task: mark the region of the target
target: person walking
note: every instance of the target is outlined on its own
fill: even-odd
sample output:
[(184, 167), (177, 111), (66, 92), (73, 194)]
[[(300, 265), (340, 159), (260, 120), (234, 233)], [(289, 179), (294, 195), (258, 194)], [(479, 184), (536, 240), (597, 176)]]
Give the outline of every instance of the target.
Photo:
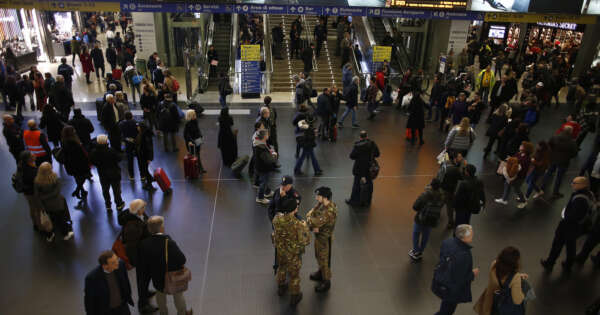
[(219, 120), (218, 119), (219, 125), (218, 141), (217, 145), (221, 152), (222, 159), (224, 166), (230, 167), (236, 161), (238, 157), (237, 138), (237, 130), (233, 128), (234, 122), (232, 118), (229, 114), (229, 108), (226, 107), (221, 109)]
[(329, 88), (324, 88), (322, 92), (317, 99), (317, 107), (315, 112), (319, 117), (321, 122), (319, 126), (319, 135), (321, 139), (326, 140), (330, 135), (331, 131), (329, 127), (330, 125), (330, 120), (333, 117), (332, 110), (330, 92)]
[(90, 78), (90, 72), (94, 72), (94, 67), (92, 61), (92, 59), (88, 51), (87, 47), (83, 47), (82, 51), (79, 57), (80, 57), (80, 61), (82, 65), (82, 70), (85, 74), (86, 78), (86, 83), (89, 84), (91, 83)]
[(233, 90), (230, 84), (229, 79), (229, 78), (225, 73), (221, 72), (219, 76), (220, 77), (218, 86), (219, 96), (219, 101), (221, 105), (222, 109), (223, 108), (227, 107), (226, 98), (229, 95), (233, 93)]
[(304, 175), (301, 169), (305, 159), (309, 159), (311, 160), (315, 176), (319, 176), (323, 173), (321, 169), (314, 153), (314, 149), (316, 146), (316, 139), (317, 131), (314, 126), (315, 122), (315, 116), (311, 113), (307, 113), (304, 119), (297, 122), (302, 134), (295, 139), (302, 150), (302, 153), (296, 162), (294, 169), (294, 174), (297, 176)]
[[(444, 283), (446, 289), (445, 294), (438, 295), (441, 299), (440, 310), (434, 315), (453, 315), (459, 303), (467, 303), (472, 301), (471, 284), (475, 278), (479, 275), (479, 268), (473, 268), (473, 259), (471, 251), (474, 234), (472, 227), (466, 224), (457, 226), (453, 237), (443, 240), (440, 251), (440, 261), (436, 270), (443, 272), (447, 275), (447, 279), (452, 279), (451, 283)], [(448, 264), (449, 257), (453, 257), (451, 264)], [(434, 289), (436, 281), (436, 274), (434, 274)], [(446, 268), (442, 270), (441, 266), (446, 266)]]
[(73, 117), (68, 124), (72, 126), (76, 131), (77, 135), (80, 140), (82, 145), (87, 152), (91, 152), (92, 147), (91, 136), (95, 129), (94, 129), (93, 125), (90, 120), (83, 115), (81, 108), (75, 108)]
[(84, 299), (85, 311), (87, 315), (98, 315), (102, 314), (119, 315), (130, 315), (129, 305), (134, 305), (131, 295), (131, 288), (125, 264), (126, 263), (120, 260), (112, 250), (102, 251), (98, 259), (99, 266), (86, 275), (84, 287)]
[(484, 150), (484, 159), (489, 155), (496, 140), (500, 141), (500, 135), (508, 123), (507, 112), (509, 108), (507, 104), (501, 104), (492, 114), (490, 119), (490, 125), (485, 135), (489, 138), (488, 143)]
[(137, 127), (137, 122), (133, 118), (133, 114), (128, 110), (125, 114), (125, 119), (119, 123), (119, 127), (121, 132), (121, 137), (124, 141), (125, 145), (125, 151), (127, 159), (127, 168), (130, 182), (134, 180), (134, 159), (136, 155), (135, 148), (135, 140), (137, 136), (138, 132)]
[[(96, 74), (97, 79), (104, 78), (105, 76), (105, 61), (104, 56), (101, 49), (99, 48), (99, 44), (95, 43), (93, 48), (90, 53), (90, 55), (92, 59)], [(100, 70), (102, 71), (102, 75), (100, 77)]]
[(528, 187), (525, 196), (528, 201), (531, 194), (535, 189), (536, 194), (540, 189), (537, 184), (538, 179), (545, 173), (548, 168), (550, 164), (551, 154), (550, 147), (546, 141), (540, 141), (537, 146), (533, 155), (531, 159), (531, 164), (526, 180)]
[(438, 171), (437, 178), (440, 180), (447, 212), (448, 220), (447, 228), (452, 230), (455, 226), (454, 211), (454, 194), (459, 181), (463, 179), (464, 169), (467, 165), (467, 161), (463, 157), (461, 153), (453, 152), (448, 152), (448, 160), (442, 162)]
[(380, 152), (376, 143), (368, 138), (368, 134), (365, 130), (361, 130), (359, 138), (359, 141), (355, 142), (352, 151), (350, 155), (350, 159), (354, 160), (353, 168), (352, 172), (354, 179), (350, 198), (345, 200), (346, 203), (352, 206), (367, 206), (371, 204), (373, 191), (373, 179), (371, 178), (370, 169), (372, 163), (374, 159), (380, 156)]
[(3, 134), (9, 147), (9, 151), (14, 158), (17, 163), (20, 161), (20, 153), (25, 150), (25, 145), (23, 139), (23, 132), (20, 127), (15, 121), (14, 116), (7, 114), (3, 114)]
[(157, 121), (156, 112), (158, 108), (158, 101), (157, 96), (155, 91), (151, 85), (148, 84), (143, 86), (143, 92), (140, 98), (140, 105), (143, 111), (143, 119), (147, 126), (149, 126), (151, 130), (157, 129), (158, 126)]
[(338, 128), (343, 128), (343, 122), (347, 115), (352, 113), (352, 128), (360, 128), (356, 120), (356, 112), (358, 104), (358, 85), (359, 79), (356, 75), (352, 79), (352, 83), (347, 87), (349, 88), (344, 88), (343, 93), (343, 97), (346, 101), (346, 109), (342, 115), (338, 123)]
[[(525, 296), (522, 283), (528, 279), (528, 275), (520, 272), (521, 262), (520, 251), (514, 247), (510, 246), (503, 249), (495, 260), (491, 264), (488, 283), (487, 287), (479, 298), (474, 307), (475, 312), (480, 315), (486, 315), (497, 314), (501, 308), (511, 310), (510, 314), (521, 315), (525, 315)], [(499, 299), (504, 292), (509, 293), (510, 300), (503, 300)]]
[(417, 212), (414, 218), (413, 231), (412, 236), (413, 246), (408, 255), (415, 261), (420, 261), (428, 241), (431, 228), (436, 227), (439, 222), (441, 211), (444, 204), (443, 193), (441, 189), (441, 182), (435, 177), (430, 184), (414, 203), (412, 209)]
[(325, 22), (321, 17), (318, 24), (314, 26), (314, 37), (316, 41), (316, 58), (319, 58), (323, 43), (327, 41), (327, 27)]
[(47, 162), (43, 162), (39, 167), (37, 174), (34, 180), (34, 191), (35, 197), (39, 199), (44, 209), (52, 221), (53, 230), (46, 240), (51, 243), (55, 237), (55, 232), (60, 231), (64, 236), (63, 240), (67, 241), (74, 236), (71, 219), (65, 198), (64, 198), (60, 192), (60, 186), (57, 175), (52, 169), (52, 165)]
[[(180, 270), (185, 266), (186, 258), (174, 240), (169, 235), (165, 234), (164, 218), (161, 216), (151, 216), (147, 222), (147, 226), (150, 236), (142, 240), (139, 245), (139, 255), (142, 269), (149, 276), (156, 291), (156, 299), (160, 314), (168, 314), (168, 310), (166, 302), (167, 294), (165, 291), (165, 273)], [(175, 307), (178, 315), (191, 315), (193, 310), (187, 310), (185, 298), (182, 292), (173, 294)]]
[(52, 102), (60, 114), (61, 119), (65, 122), (69, 120), (70, 113), (75, 104), (72, 92), (67, 89), (64, 84), (64, 80), (59, 80), (55, 85), (53, 90), (52, 97)]
[(163, 139), (165, 150), (165, 152), (169, 152), (169, 141), (172, 148), (172, 152), (176, 152), (179, 150), (176, 145), (175, 136), (179, 130), (180, 118), (178, 109), (176, 104), (171, 94), (167, 93), (164, 100), (160, 103), (159, 108), (158, 117), (159, 129), (163, 135)]
[(301, 58), (303, 62), (303, 67), (304, 65), (303, 71), (308, 74), (312, 71), (313, 67), (313, 57), (314, 43), (310, 43), (310, 45), (304, 48), (301, 53)]
[(72, 126), (68, 125), (62, 130), (62, 151), (61, 153), (64, 157), (64, 164), (66, 173), (74, 177), (77, 186), (71, 195), (78, 198), (79, 202), (76, 208), (79, 209), (85, 209), (87, 206), (87, 197), (88, 193), (83, 186), (86, 180), (91, 178), (91, 174), (90, 163), (88, 158), (88, 154), (84, 148), (75, 130)]
[(368, 115), (367, 120), (371, 120), (375, 117), (377, 105), (379, 100), (376, 98), (378, 98), (378, 94), (382, 93), (377, 86), (376, 81), (376, 79), (373, 75), (370, 79), (370, 83), (368, 88), (366, 90), (367, 110), (369, 113), (369, 117)]
[(471, 164), (467, 164), (463, 173), (463, 179), (458, 182), (453, 200), (454, 204), (453, 204), (456, 214), (455, 223), (458, 227), (462, 224), (470, 224), (470, 219), (472, 214), (478, 214), (485, 204), (486, 200), (483, 182), (476, 177), (476, 167)]
[(116, 50), (111, 42), (109, 40), (108, 46), (105, 51), (105, 55), (107, 61), (111, 67), (111, 71), (110, 74), (117, 66), (117, 54)]
[(491, 66), (487, 64), (487, 67), (478, 74), (476, 79), (475, 86), (476, 91), (480, 93), (482, 97), (483, 103), (487, 105), (489, 97), (490, 89), (494, 86), (496, 79), (494, 74), (491, 70)]
[[(592, 225), (584, 243), (580, 251), (577, 255), (575, 259), (575, 263), (584, 264), (588, 257), (596, 246), (600, 243), (600, 218), (597, 218), (595, 222), (594, 221)], [(590, 257), (592, 261), (596, 268), (600, 268), (600, 252), (595, 255)]]
[(146, 208), (146, 202), (140, 199), (135, 199), (130, 203), (129, 208), (119, 213), (118, 218), (118, 222), (122, 229), (119, 236), (124, 245), (129, 262), (136, 270), (136, 278), (138, 293), (138, 308), (141, 314), (153, 313), (159, 309), (150, 304), (149, 300), (152, 296), (154, 292), (150, 292), (148, 288), (150, 281), (149, 276), (144, 269), (140, 255), (140, 244), (143, 240), (149, 238), (150, 234), (147, 227), (148, 216), (145, 212)]
[(23, 193), (28, 203), (30, 216), (33, 226), (33, 230), (46, 233), (46, 237), (50, 236), (50, 231), (45, 230), (40, 221), (40, 215), (43, 208), (40, 199), (35, 196), (34, 186), (34, 182), (38, 169), (35, 163), (35, 156), (30, 152), (26, 150), (20, 152), (20, 159), (17, 168), (17, 173), (20, 177), (23, 185)]
[(209, 64), (209, 78), (213, 78), (217, 76), (217, 68), (219, 60), (218, 52), (215, 49), (213, 45), (210, 45), (207, 53), (207, 57)]
[(413, 144), (414, 146), (417, 136), (419, 137), (419, 145), (424, 145), (423, 134), (423, 130), (425, 126), (425, 117), (424, 110), (425, 104), (420, 95), (420, 90), (413, 90), (413, 97), (408, 108), (409, 116), (407, 122), (407, 140), (409, 140), (412, 146)]
[(186, 121), (183, 134), (187, 149), (189, 154), (193, 154), (197, 157), (199, 170), (200, 174), (206, 173), (206, 170), (204, 169), (200, 155), (201, 147), (204, 142), (202, 134), (198, 125), (197, 116), (195, 110), (190, 109), (186, 111), (185, 117)]
[[(64, 79), (65, 86), (70, 92), (72, 89), (72, 84), (74, 71), (72, 67), (71, 66), (67, 64), (67, 60), (64, 56), (62, 59), (61, 57), (61, 64), (59, 65), (57, 70), (57, 74), (62, 76)], [(38, 105), (38, 109), (41, 110), (39, 107)]]
[(315, 190), (317, 203), (307, 214), (307, 221), (309, 230), (313, 232), (315, 236), (315, 240), (314, 244), (315, 250), (315, 256), (320, 269), (310, 275), (310, 279), (319, 282), (314, 291), (321, 293), (328, 291), (331, 285), (331, 245), (338, 211), (337, 206), (332, 200), (332, 192), (330, 188), (325, 186), (321, 186)]
[[(272, 222), (273, 227), (272, 240), (276, 249), (278, 266), (276, 273), (276, 280), (278, 287), (278, 294), (280, 297), (286, 294), (288, 287), (291, 295), (290, 304), (293, 308), (299, 303), (303, 296), (300, 287), (300, 277), (299, 275), (302, 264), (302, 257), (306, 246), (310, 244), (310, 235), (309, 228), (306, 222), (297, 218), (298, 204), (296, 200), (291, 198), (283, 201), (280, 210), (275, 216)], [(285, 281), (289, 274), (289, 284)]]
[(521, 191), (521, 187), (526, 178), (531, 165), (532, 155), (534, 148), (532, 143), (524, 141), (519, 148), (519, 152), (512, 157), (506, 162), (506, 167), (501, 170), (505, 179), (504, 186), (504, 191), (502, 197), (494, 200), (496, 202), (507, 206), (511, 188), (512, 188), (516, 191), (518, 204), (516, 208), (523, 209), (527, 204), (527, 200)]
[(566, 247), (566, 260), (561, 263), (564, 271), (569, 272), (576, 258), (576, 241), (583, 231), (583, 224), (593, 204), (594, 199), (593, 195), (589, 189), (589, 182), (587, 178), (582, 176), (573, 178), (571, 185), (573, 192), (561, 215), (562, 218), (556, 229), (550, 252), (547, 258), (540, 260), (541, 265), (547, 272), (551, 272), (556, 261), (560, 255), (563, 247)]
[(470, 125), (470, 121), (468, 117), (463, 117), (459, 125), (454, 126), (450, 131), (445, 141), (445, 149), (447, 152), (454, 151), (460, 153), (463, 157), (467, 155), (468, 151), (473, 143), (476, 137), (475, 131), (473, 129)]
[(38, 127), (34, 119), (30, 119), (27, 123), (29, 129), (24, 131), (23, 132), (23, 140), (25, 145), (25, 149), (31, 152), (36, 158), (36, 164), (38, 167), (44, 162), (52, 163), (51, 151), (48, 144), (48, 140), (46, 136)]
[(121, 193), (121, 170), (119, 163), (121, 160), (121, 154), (113, 148), (108, 146), (108, 136), (100, 134), (97, 138), (97, 145), (92, 150), (90, 154), (90, 162), (97, 167), (98, 174), (100, 178), (100, 182), (107, 212), (111, 212), (112, 204), (110, 194), (111, 187), (118, 211), (122, 210), (125, 206), (125, 202), (122, 200)]
[(543, 178), (540, 191), (533, 195), (534, 200), (544, 195), (545, 188), (550, 182), (554, 176), (554, 172), (556, 172), (556, 180), (555, 178), (553, 193), (551, 197), (554, 199), (562, 198), (563, 195), (559, 193), (560, 186), (562, 182), (562, 179), (569, 165), (570, 160), (577, 155), (578, 150), (575, 142), (571, 137), (572, 128), (568, 125), (559, 135), (555, 135), (550, 139), (549, 144), (551, 152), (551, 163)]
[(154, 158), (153, 141), (153, 136), (154, 136), (152, 132), (145, 123), (141, 122), (138, 125), (138, 134), (136, 138), (136, 150), (138, 161), (139, 170), (141, 181), (145, 183), (142, 188), (145, 190), (152, 191), (156, 190), (152, 185), (153, 178), (148, 169), (151, 162)]
[(103, 108), (101, 116), (101, 123), (105, 129), (108, 133), (109, 138), (111, 147), (117, 151), (121, 153), (121, 132), (119, 128), (119, 122), (124, 119), (124, 113), (123, 108), (117, 105), (115, 97), (111, 93), (105, 96), (106, 102)]
[(39, 72), (37, 70), (34, 74), (33, 85), (35, 93), (37, 106), (40, 111), (43, 111), (43, 109), (47, 103), (47, 92), (44, 88), (44, 79), (43, 75)]

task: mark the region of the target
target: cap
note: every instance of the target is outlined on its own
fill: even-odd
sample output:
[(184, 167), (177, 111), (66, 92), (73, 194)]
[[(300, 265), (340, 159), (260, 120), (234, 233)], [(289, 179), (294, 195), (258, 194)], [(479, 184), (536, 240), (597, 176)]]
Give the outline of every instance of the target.
[(284, 175), (282, 178), (281, 185), (283, 186), (293, 184), (293, 177), (288, 175)]
[(319, 196), (321, 196), (326, 198), (329, 200), (331, 200), (332, 194), (332, 192), (330, 188), (325, 186), (321, 186), (315, 190), (315, 193)]
[(285, 198), (282, 202), (279, 209), (278, 208), (278, 212), (284, 213), (284, 214), (292, 212), (298, 207), (298, 204), (295, 198)]

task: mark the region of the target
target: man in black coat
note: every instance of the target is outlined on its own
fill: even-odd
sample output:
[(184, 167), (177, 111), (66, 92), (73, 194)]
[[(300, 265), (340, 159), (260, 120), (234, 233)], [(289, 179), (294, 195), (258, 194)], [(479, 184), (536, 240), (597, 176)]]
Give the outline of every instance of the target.
[(463, 170), (466, 166), (466, 160), (464, 160), (462, 154), (457, 152), (452, 151), (448, 153), (449, 160), (442, 163), (438, 172), (437, 177), (441, 182), (441, 187), (444, 194), (444, 201), (445, 201), (448, 218), (448, 229), (452, 229), (455, 225), (454, 214), (454, 194), (459, 181), (463, 179)]
[(102, 51), (99, 47), (98, 43), (96, 43), (90, 53), (91, 58), (92, 58), (97, 78), (100, 78), (100, 68), (102, 71), (102, 77), (106, 76), (105, 75), (105, 62), (104, 57)]
[(504, 103), (509, 101), (512, 96), (512, 91), (507, 84), (507, 76), (503, 76), (500, 81), (496, 81), (491, 91), (490, 96), (490, 102), (491, 108), (490, 113), (488, 117), (489, 122), (493, 113), (500, 105)]
[(110, 144), (112, 148), (120, 152), (121, 152), (121, 133), (117, 123), (124, 119), (124, 113), (122, 108), (116, 104), (115, 97), (111, 94), (106, 95), (106, 96), (106, 102), (103, 108), (101, 116), (101, 123), (108, 133), (108, 136), (110, 140)]
[(315, 26), (314, 31), (314, 36), (316, 40), (316, 57), (319, 58), (321, 49), (323, 44), (327, 39), (327, 28), (325, 24), (323, 19), (320, 19), (318, 24)]
[[(186, 262), (186, 258), (177, 245), (175, 241), (165, 234), (164, 222), (164, 218), (160, 216), (151, 216), (146, 223), (151, 236), (141, 241), (139, 248), (140, 262), (145, 274), (149, 276), (156, 291), (156, 300), (161, 313), (167, 313), (166, 298), (164, 291), (166, 270), (171, 271), (181, 270)], [(176, 309), (178, 314), (191, 314), (191, 310), (187, 311), (183, 292), (173, 295)], [(168, 262), (168, 266), (166, 265), (165, 256), (167, 256)]]
[(148, 216), (145, 212), (146, 206), (146, 202), (140, 199), (131, 201), (129, 209), (119, 213), (118, 218), (118, 223), (122, 226), (121, 239), (125, 247), (126, 253), (130, 264), (136, 268), (136, 278), (139, 298), (138, 307), (141, 313), (150, 313), (155, 312), (158, 308), (150, 304), (148, 300), (153, 296), (155, 292), (150, 292), (148, 288), (150, 280), (149, 276), (145, 272), (144, 268), (142, 268), (139, 253), (139, 248), (141, 241), (150, 237), (147, 225)]
[(312, 70), (313, 66), (313, 55), (314, 43), (311, 43), (309, 47), (305, 47), (302, 51), (301, 56), (304, 66), (304, 72), (309, 74)]
[(561, 253), (563, 246), (566, 246), (566, 260), (561, 264), (565, 271), (570, 271), (576, 257), (576, 242), (578, 237), (582, 235), (584, 222), (586, 217), (590, 211), (592, 203), (595, 202), (593, 195), (589, 189), (589, 180), (585, 177), (576, 177), (572, 180), (571, 185), (573, 192), (567, 204), (562, 213), (562, 219), (556, 229), (550, 253), (547, 259), (539, 261), (547, 272), (551, 272), (556, 261)]
[(71, 92), (65, 85), (63, 80), (58, 80), (55, 85), (54, 92), (54, 102), (55, 108), (59, 111), (61, 119), (65, 122), (69, 120), (70, 112), (74, 105), (74, 101), (73, 96)]
[[(279, 189), (275, 190), (272, 199), (269, 204), (268, 209), (268, 214), (269, 222), (271, 222), (275, 216), (281, 209), (284, 201), (288, 199), (292, 198), (296, 200), (299, 205), (301, 201), (301, 196), (293, 187), (293, 177), (288, 175), (284, 175), (282, 179)], [(278, 266), (276, 250), (275, 251), (275, 256), (273, 268), (276, 273)]]
[(481, 206), (485, 204), (485, 195), (483, 186), (483, 182), (476, 177), (476, 167), (469, 163), (465, 168), (463, 174), (463, 180), (459, 181), (455, 191), (453, 200), (456, 213), (456, 225), (466, 224), (470, 224), (471, 213), (478, 213), (481, 208)]
[(61, 57), (61, 65), (59, 65), (57, 70), (57, 74), (62, 76), (64, 79), (65, 86), (70, 92), (72, 89), (72, 80), (73, 82), (72, 76), (74, 73), (73, 68), (69, 65), (67, 64), (67, 60), (64, 56), (62, 59)]
[(363, 130), (360, 133), (360, 139), (356, 142), (350, 155), (350, 159), (354, 160), (353, 170), (354, 180), (350, 199), (345, 200), (346, 203), (352, 206), (366, 206), (371, 204), (373, 189), (373, 182), (370, 173), (371, 164), (373, 159), (380, 156), (380, 152), (376, 143), (368, 138), (367, 132)]
[(342, 115), (338, 123), (339, 128), (343, 128), (343, 122), (348, 114), (352, 114), (351, 119), (352, 117), (352, 128), (360, 128), (356, 120), (356, 112), (358, 104), (358, 85), (359, 79), (356, 75), (352, 79), (352, 83), (346, 88), (344, 88), (343, 93), (343, 99), (346, 100), (346, 109)]
[(267, 143), (269, 136), (268, 130), (262, 129), (258, 131), (254, 147), (254, 166), (260, 184), (257, 195), (256, 202), (263, 205), (267, 205), (271, 202), (267, 199), (273, 196), (274, 192), (269, 189), (268, 185), (270, 174), (277, 167), (277, 154)]
[(120, 153), (114, 149), (108, 147), (108, 139), (106, 135), (99, 135), (97, 138), (97, 144), (90, 154), (90, 162), (97, 167), (103, 194), (107, 211), (112, 211), (111, 206), (110, 187), (112, 189), (118, 212), (124, 208), (125, 204), (121, 196), (121, 170), (119, 164), (121, 157)]
[(79, 138), (84, 148), (90, 153), (91, 147), (91, 133), (94, 132), (94, 127), (90, 120), (83, 115), (81, 108), (74, 109), (74, 114), (73, 118), (69, 121), (69, 125), (73, 126), (76, 131)]
[(321, 139), (326, 140), (330, 132), (329, 128), (330, 124), (329, 122), (332, 115), (332, 108), (331, 104), (330, 91), (328, 88), (324, 88), (322, 93), (317, 99), (317, 104), (316, 113), (319, 117), (321, 121), (319, 128), (319, 132)]
[(282, 57), (282, 53), (281, 53), (283, 45), (284, 38), (283, 29), (283, 23), (280, 23), (272, 29), (272, 36), (274, 48), (273, 51), (273, 55), (275, 59), (279, 59), (279, 60), (283, 59)]
[(100, 265), (90, 272), (85, 278), (84, 297), (85, 311), (87, 315), (127, 315), (131, 314), (128, 305), (134, 305), (131, 295), (131, 288), (124, 261), (120, 261), (113, 251), (103, 251), (98, 260)]
[(119, 127), (121, 131), (121, 135), (124, 140), (125, 144), (125, 150), (127, 158), (127, 162), (129, 178), (130, 182), (134, 180), (134, 158), (136, 155), (135, 149), (136, 145), (135, 140), (138, 134), (137, 126), (137, 122), (133, 118), (133, 114), (129, 111), (125, 113), (125, 119), (119, 123)]
[(3, 118), (3, 134), (9, 147), (9, 151), (13, 156), (18, 163), (20, 158), (20, 153), (25, 150), (22, 134), (23, 136), (23, 132), (12, 116), (4, 113)]
[(181, 119), (179, 115), (179, 112), (171, 94), (167, 93), (165, 96), (165, 100), (159, 105), (158, 118), (159, 126), (159, 130), (163, 133), (163, 137), (165, 152), (169, 152), (169, 141), (173, 149), (172, 152), (177, 152), (178, 150), (176, 145), (175, 136), (178, 131)]

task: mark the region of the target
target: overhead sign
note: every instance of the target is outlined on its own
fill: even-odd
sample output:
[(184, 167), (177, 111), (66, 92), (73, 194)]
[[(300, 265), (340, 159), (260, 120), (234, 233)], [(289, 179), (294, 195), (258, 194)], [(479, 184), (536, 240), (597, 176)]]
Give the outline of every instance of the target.
[(240, 49), (241, 61), (260, 61), (260, 45), (240, 45)]
[(448, 51), (453, 50), (457, 54), (463, 50), (467, 45), (467, 40), (469, 32), (469, 26), (470, 22), (468, 21), (456, 20), (452, 20), (450, 26), (450, 31), (448, 43)]
[(142, 2), (132, 2), (124, 0), (121, 3), (121, 10), (127, 12), (171, 12), (175, 13), (184, 12), (187, 10), (186, 3), (182, 2), (178, 3), (164, 3)]
[[(51, 11), (75, 11), (90, 12), (109, 11), (114, 12), (119, 11), (119, 2), (99, 1), (48, 1), (46, 7), (47, 8), (39, 8)], [(44, 6), (44, 2), (38, 2), (43, 6)]]
[(467, 1), (461, 0), (390, 0), (390, 7), (412, 8), (425, 9), (437, 9), (460, 10), (465, 10), (467, 6)]
[(18, 1), (14, 0), (0, 0), (0, 8), (13, 8), (34, 9), (44, 9), (47, 7), (47, 3), (38, 1), (28, 0), (22, 0)]
[[(474, 11), (495, 12), (528, 12), (530, 4), (530, 0), (501, 0), (503, 1), (495, 0), (473, 0), (469, 9)], [(568, 0), (561, 0), (564, 1)]]
[(588, 15), (574, 15), (552, 14), (539, 14), (517, 13), (485, 13), (485, 22), (509, 22), (532, 23), (542, 22), (563, 23), (590, 24), (596, 24), (596, 17)]
[(409, 18), (432, 19), (459, 20), (484, 20), (484, 13), (471, 11), (442, 11), (416, 10), (394, 9), (385, 9), (369, 8), (366, 15), (370, 16), (388, 18)]
[(156, 32), (154, 17), (154, 14), (149, 12), (132, 12), (133, 32), (135, 36), (135, 43), (138, 55), (141, 56), (148, 56), (152, 54), (157, 51)]
[(186, 7), (188, 12), (201, 13), (232, 13), (233, 11), (233, 5), (206, 4), (196, 3), (189, 3)]
[(390, 46), (373, 46), (373, 62), (379, 62), (390, 61), (391, 59), (391, 55), (392, 47)]

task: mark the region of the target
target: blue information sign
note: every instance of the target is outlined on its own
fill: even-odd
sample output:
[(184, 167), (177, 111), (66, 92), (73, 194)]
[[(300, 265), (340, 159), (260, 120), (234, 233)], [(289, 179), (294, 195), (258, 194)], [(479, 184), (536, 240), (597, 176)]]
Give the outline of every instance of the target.
[(198, 3), (194, 4), (192, 3), (188, 3), (187, 5), (187, 9), (189, 12), (206, 13), (232, 13), (233, 11), (233, 5), (213, 4), (202, 4)]
[(127, 12), (186, 12), (186, 3), (183, 2), (179, 3), (157, 3), (137, 2), (121, 1), (121, 10)]
[(323, 7), (319, 6), (309, 6), (301, 5), (297, 6), (293, 5), (288, 7), (287, 14), (296, 15), (294, 14), (303, 15), (323, 15)]
[(260, 66), (259, 61), (241, 61), (241, 82), (242, 94), (260, 94), (261, 90), (261, 77)]

